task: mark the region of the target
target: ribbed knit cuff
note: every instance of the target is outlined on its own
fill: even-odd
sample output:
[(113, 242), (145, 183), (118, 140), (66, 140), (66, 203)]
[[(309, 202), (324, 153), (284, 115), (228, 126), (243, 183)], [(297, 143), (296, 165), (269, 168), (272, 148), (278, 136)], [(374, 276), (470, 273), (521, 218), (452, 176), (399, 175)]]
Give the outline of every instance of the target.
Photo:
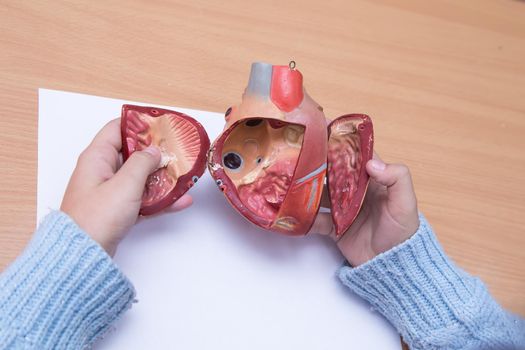
[(485, 287), (478, 279), (469, 275), (455, 266), (443, 251), (425, 218), (421, 214), (419, 229), (410, 239), (364, 264), (354, 268), (347, 266), (341, 268), (339, 274), (340, 280), (354, 292), (366, 300), (395, 326), (412, 349), (431, 349), (438, 348), (463, 349), (469, 340), (478, 339), (484, 333), (477, 326), (486, 327), (500, 318), (492, 316), (503, 313), (500, 308), (490, 296)]
[(134, 299), (135, 292), (131, 283), (119, 270), (103, 249), (89, 237), (64, 213), (56, 211), (51, 213), (43, 220), (30, 243), (20, 257), (0, 275), (0, 348), (77, 349), (91, 344), (106, 331), (111, 323), (130, 307)]

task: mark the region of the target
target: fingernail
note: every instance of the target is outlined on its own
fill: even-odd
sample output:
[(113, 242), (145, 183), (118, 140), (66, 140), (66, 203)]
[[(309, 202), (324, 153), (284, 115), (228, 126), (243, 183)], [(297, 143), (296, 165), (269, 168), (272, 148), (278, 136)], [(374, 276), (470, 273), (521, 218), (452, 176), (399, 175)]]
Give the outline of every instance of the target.
[(373, 159), (369, 161), (370, 165), (374, 170), (381, 171), (385, 170), (386, 166), (386, 164), (385, 163), (381, 161), (376, 159)]
[(143, 152), (145, 152), (153, 156), (154, 157), (156, 157), (160, 155), (160, 151), (157, 147), (153, 146), (150, 146), (144, 149), (143, 148)]

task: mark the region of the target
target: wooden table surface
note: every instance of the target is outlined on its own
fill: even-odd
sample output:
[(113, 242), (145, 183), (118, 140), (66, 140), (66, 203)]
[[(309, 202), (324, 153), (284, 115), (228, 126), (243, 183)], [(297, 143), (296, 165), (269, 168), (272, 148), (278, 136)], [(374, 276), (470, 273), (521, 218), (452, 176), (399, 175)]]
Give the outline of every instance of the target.
[(12, 1), (0, 0), (0, 271), (22, 251), (35, 226), (37, 153), (37, 88), (42, 87), (221, 112), (238, 101), (246, 84), (251, 62), (260, 60), (283, 65), (293, 58), (304, 75), (306, 88), (331, 117), (350, 112), (365, 112), (373, 117), (376, 133), (376, 150), (389, 162), (405, 162), (412, 170), (420, 207), (433, 225), (448, 254), (469, 272), (481, 277), (504, 307), (525, 316), (525, 44), (525, 2), (490, 0), (462, 1), (373, 0), (369, 1), (240, 1)]

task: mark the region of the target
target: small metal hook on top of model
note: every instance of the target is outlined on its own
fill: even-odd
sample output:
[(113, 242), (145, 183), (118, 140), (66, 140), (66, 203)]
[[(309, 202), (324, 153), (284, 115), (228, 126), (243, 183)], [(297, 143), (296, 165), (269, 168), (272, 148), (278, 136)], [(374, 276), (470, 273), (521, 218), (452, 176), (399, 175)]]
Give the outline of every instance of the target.
[(325, 118), (322, 107), (309, 96), (303, 87), (303, 77), (292, 60), (289, 65), (275, 66), (264, 63), (253, 63), (249, 81), (240, 105), (228, 108), (225, 114), (226, 125), (223, 132), (212, 145), (208, 155), (208, 169), (230, 203), (247, 219), (260, 227), (290, 235), (303, 235), (308, 232), (319, 209), (326, 175), (336, 235), (341, 236), (354, 221), (361, 207), (369, 181), (365, 166), (373, 153), (373, 129), (371, 119), (365, 114), (348, 114), (331, 121)]

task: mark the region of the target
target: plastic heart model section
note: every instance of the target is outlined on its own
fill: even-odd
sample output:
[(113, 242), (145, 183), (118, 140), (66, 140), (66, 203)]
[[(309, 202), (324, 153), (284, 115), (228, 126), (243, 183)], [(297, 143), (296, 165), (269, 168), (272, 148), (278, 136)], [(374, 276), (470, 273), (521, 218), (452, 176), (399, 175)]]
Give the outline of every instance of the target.
[(222, 151), (222, 162), (225, 173), (236, 191), (241, 203), (257, 218), (258, 222), (265, 222), (269, 224), (277, 218), (291, 184), (299, 156), (304, 134), (304, 126), (292, 124), (286, 124), (274, 119), (253, 118), (238, 124), (228, 136), (224, 143)]
[(331, 211), (337, 237), (341, 236), (352, 224), (359, 213), (369, 182), (369, 178), (365, 168), (366, 162), (373, 157), (373, 130), (371, 120), (367, 115), (359, 114), (350, 114), (338, 118), (329, 124), (328, 155), (328, 191), (331, 204)]
[(153, 214), (171, 205), (194, 185), (204, 172), (206, 161), (206, 153), (209, 148), (210, 141), (202, 125), (191, 117), (181, 113), (160, 108), (125, 105), (122, 107), (121, 124), (121, 129), (123, 144), (122, 153), (125, 162), (134, 151), (139, 151), (151, 145), (158, 147), (161, 151), (161, 163), (159, 168), (148, 177), (143, 195), (140, 215), (147, 215)]
[(208, 167), (217, 184), (232, 205), (246, 218), (260, 227), (290, 235), (304, 235), (310, 230), (319, 209), (326, 175), (328, 175), (328, 183), (336, 234), (340, 235), (345, 232), (356, 217), (362, 203), (368, 182), (368, 177), (364, 166), (371, 157), (373, 140), (371, 119), (364, 115), (350, 115), (341, 117), (331, 123), (325, 117), (322, 108), (304, 91), (302, 75), (292, 64), (288, 66), (274, 66), (263, 63), (253, 63), (249, 81), (240, 105), (228, 109), (225, 115), (226, 123), (224, 131), (214, 142), (208, 156)]

